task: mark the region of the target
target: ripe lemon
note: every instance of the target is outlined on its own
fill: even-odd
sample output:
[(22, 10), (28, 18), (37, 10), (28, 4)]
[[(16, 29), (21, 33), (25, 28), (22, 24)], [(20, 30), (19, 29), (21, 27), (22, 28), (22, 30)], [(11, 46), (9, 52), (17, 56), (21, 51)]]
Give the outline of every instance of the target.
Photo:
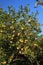
[(23, 39), (18, 40), (21, 42), (23, 42)]
[(38, 46), (38, 44), (34, 44), (34, 46)]

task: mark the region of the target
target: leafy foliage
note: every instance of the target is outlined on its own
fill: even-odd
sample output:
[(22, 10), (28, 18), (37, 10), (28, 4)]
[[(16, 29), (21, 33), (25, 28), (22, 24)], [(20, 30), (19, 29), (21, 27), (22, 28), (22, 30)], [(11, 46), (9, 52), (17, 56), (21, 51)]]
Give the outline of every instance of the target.
[(42, 53), (43, 49), (43, 36), (39, 36), (39, 34), (41, 31), (40, 27), (40, 23), (38, 21), (36, 16), (37, 12), (35, 13), (33, 13), (29, 15), (29, 11), (28, 6), (22, 7), (22, 5), (17, 13), (14, 8), (9, 6), (8, 7), (8, 12), (3, 11), (2, 7), (1, 9), (0, 7), (0, 65), (13, 65), (11, 64), (16, 65), (21, 65), (19, 64), (24, 65), (42, 65), (43, 63), (42, 64), (43, 60), (43, 57), (42, 59), (43, 55), (43, 51)]

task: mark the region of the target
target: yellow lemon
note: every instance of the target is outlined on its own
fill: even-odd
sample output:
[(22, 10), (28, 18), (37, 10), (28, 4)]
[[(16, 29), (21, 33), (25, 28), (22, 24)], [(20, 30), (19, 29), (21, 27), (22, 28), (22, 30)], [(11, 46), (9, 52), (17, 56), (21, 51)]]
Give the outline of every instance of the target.
[(20, 49), (23, 50), (23, 48)]
[(3, 24), (2, 27), (6, 28), (5, 27), (7, 26)]
[(12, 43), (12, 41), (9, 42)]
[(5, 61), (3, 62), (2, 63), (2, 64), (6, 64), (6, 61)]
[(11, 62), (12, 58), (11, 57), (9, 61)]
[(13, 40), (13, 37), (10, 39)]
[(16, 20), (16, 19), (17, 18), (13, 19)]
[(29, 19), (28, 22), (31, 22), (31, 19)]
[(21, 42), (23, 42), (23, 39), (18, 40)]
[(38, 44), (34, 44), (34, 46), (38, 46)]
[(10, 26), (10, 29), (14, 29), (14, 26)]
[(14, 34), (11, 36), (14, 37)]
[(28, 34), (31, 35), (32, 35), (32, 33)]
[(29, 40), (25, 40), (25, 44), (27, 41)]
[(21, 54), (21, 51), (18, 52)]
[(13, 33), (15, 33), (15, 30), (13, 30)]
[(28, 47), (29, 46), (25, 47), (25, 50), (29, 49), (28, 48)]
[(14, 23), (14, 21), (11, 22)]
[(23, 26), (22, 28), (21, 26), (21, 30), (24, 30)]
[(26, 32), (25, 35), (27, 35)]
[(18, 37), (20, 34), (21, 33), (18, 33)]
[(19, 49), (19, 47), (16, 48)]
[(0, 32), (2, 33), (3, 32), (0, 28)]

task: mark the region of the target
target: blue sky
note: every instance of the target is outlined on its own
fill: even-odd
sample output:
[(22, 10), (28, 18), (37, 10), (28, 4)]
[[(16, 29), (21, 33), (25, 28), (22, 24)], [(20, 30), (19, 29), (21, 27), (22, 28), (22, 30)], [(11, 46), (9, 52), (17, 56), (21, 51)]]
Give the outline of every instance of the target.
[[(16, 10), (18, 10), (18, 7), (21, 5), (26, 6), (24, 5), (30, 4), (29, 7), (31, 12), (33, 12), (37, 10), (38, 10), (39, 14), (38, 16), (38, 20), (40, 24), (43, 24), (43, 9), (41, 5), (40, 5), (36, 8), (34, 8), (35, 2), (37, 0), (0, 0), (0, 9), (1, 7), (5, 10), (7, 10), (7, 6), (13, 5), (11, 6), (15, 7)], [(43, 26), (41, 26), (42, 32), (41, 34), (43, 34)]]

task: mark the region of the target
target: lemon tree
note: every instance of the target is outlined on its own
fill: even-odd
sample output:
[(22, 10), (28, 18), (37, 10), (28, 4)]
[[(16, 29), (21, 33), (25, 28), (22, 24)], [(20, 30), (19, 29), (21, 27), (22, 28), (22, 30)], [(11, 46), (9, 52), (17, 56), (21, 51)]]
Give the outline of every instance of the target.
[[(42, 45), (43, 40), (42, 42), (43, 36), (39, 36), (39, 34), (41, 31), (40, 27), (40, 23), (38, 21), (36, 16), (37, 12), (35, 13), (33, 13), (29, 14), (29, 10), (27, 6), (23, 7), (21, 6), (18, 12), (16, 12), (14, 8), (9, 6), (8, 7), (8, 12), (5, 12), (1, 7), (0, 10), (0, 65), (21, 65), (19, 64), (26, 65), (33, 65), (31, 64), (36, 65), (34, 64), (38, 65), (42, 65), (39, 63), (41, 63), (43, 59), (42, 60), (43, 54), (42, 55), (43, 43)], [(41, 58), (42, 59), (39, 58), (40, 56)]]

